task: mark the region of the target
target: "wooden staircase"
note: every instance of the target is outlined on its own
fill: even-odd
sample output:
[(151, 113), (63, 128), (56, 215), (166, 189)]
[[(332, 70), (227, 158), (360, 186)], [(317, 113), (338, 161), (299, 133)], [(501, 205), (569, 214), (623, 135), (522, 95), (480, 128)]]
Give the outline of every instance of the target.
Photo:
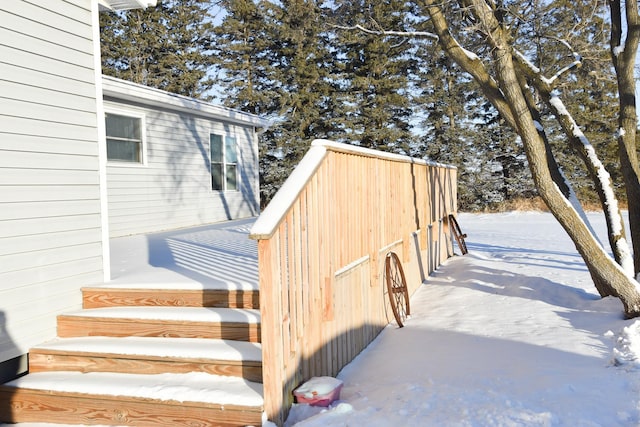
[(52, 423), (90, 425), (181, 426), (232, 426), (261, 425), (263, 408), (260, 333), (260, 317), (257, 291), (194, 290), (105, 287), (83, 288), (83, 310), (58, 316), (58, 339), (31, 349), (29, 356), (29, 374), (0, 387), (0, 401), (10, 403), (0, 405), (0, 423)]

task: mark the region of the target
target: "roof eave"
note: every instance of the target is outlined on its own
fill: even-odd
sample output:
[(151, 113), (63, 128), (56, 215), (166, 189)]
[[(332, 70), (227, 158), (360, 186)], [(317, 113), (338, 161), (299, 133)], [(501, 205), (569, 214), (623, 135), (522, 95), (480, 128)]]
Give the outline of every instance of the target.
[(124, 10), (137, 9), (155, 6), (157, 4), (157, 0), (98, 0), (99, 5), (101, 10)]
[(168, 92), (108, 76), (102, 76), (103, 96), (176, 111), (194, 114), (217, 120), (258, 128), (265, 128), (269, 127), (269, 121), (258, 116), (240, 111), (216, 105), (200, 100)]

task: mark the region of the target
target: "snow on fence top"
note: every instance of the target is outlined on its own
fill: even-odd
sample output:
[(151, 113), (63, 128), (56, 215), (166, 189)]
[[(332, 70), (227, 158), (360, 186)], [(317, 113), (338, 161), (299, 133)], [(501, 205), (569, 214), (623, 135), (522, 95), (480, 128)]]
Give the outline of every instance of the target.
[(369, 157), (373, 157), (393, 161), (410, 163), (452, 169), (457, 169), (457, 167), (402, 155), (365, 148), (353, 145), (340, 143), (323, 139), (315, 139), (311, 144), (310, 148), (297, 166), (256, 221), (250, 232), (250, 238), (257, 240), (269, 239), (273, 234), (291, 206), (304, 188), (319, 166), (326, 155), (327, 151), (333, 151)]

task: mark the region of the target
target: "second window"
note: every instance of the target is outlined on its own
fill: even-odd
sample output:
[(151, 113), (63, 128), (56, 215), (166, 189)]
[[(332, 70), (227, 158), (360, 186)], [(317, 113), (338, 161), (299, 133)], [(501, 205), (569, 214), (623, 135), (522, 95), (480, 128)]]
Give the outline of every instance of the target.
[(210, 137), (211, 169), (212, 189), (219, 191), (233, 191), (238, 189), (237, 150), (236, 137), (225, 136), (211, 133)]

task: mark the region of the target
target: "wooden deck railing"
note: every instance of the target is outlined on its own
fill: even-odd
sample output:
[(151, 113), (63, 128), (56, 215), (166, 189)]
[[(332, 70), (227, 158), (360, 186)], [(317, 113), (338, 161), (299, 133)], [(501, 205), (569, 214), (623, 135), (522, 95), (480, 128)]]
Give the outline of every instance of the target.
[(293, 400), (292, 390), (312, 376), (334, 376), (372, 341), (393, 318), (385, 291), (383, 272), (385, 255), (390, 251), (396, 252), (402, 261), (410, 292), (414, 292), (428, 274), (454, 252), (446, 222), (448, 215), (456, 212), (456, 168), (324, 140), (317, 140), (271, 202), (257, 220), (251, 231), (251, 238), (258, 240), (258, 248), (265, 412), (268, 419), (282, 426)]

